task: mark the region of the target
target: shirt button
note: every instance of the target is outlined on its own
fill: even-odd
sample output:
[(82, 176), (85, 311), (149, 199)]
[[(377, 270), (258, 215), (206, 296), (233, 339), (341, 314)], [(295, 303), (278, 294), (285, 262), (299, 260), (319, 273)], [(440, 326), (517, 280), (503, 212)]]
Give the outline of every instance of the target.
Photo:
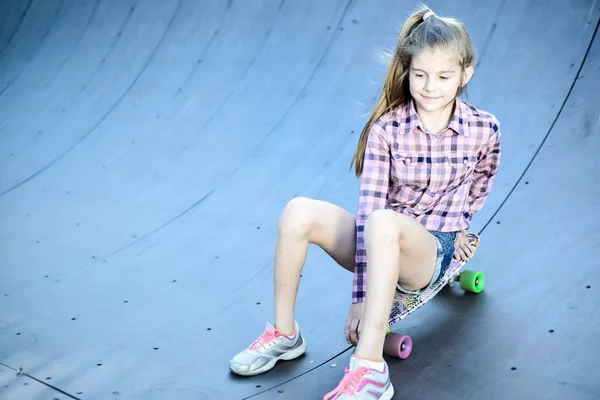
[(464, 164), (467, 164), (468, 162), (469, 161), (465, 158), (463, 161)]
[(439, 166), (438, 167), (441, 165), (439, 164), (441, 163), (437, 162), (436, 161), (435, 166)]
[(419, 210), (423, 210), (423, 206), (422, 205), (418, 205), (417, 207)]
[(411, 158), (407, 158), (406, 161), (406, 163), (411, 163)]

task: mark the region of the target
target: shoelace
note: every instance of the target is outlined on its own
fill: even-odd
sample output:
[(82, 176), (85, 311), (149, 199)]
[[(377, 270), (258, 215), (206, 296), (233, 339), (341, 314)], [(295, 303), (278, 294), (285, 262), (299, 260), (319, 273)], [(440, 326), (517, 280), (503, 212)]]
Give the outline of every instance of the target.
[(251, 344), (250, 349), (254, 350), (258, 350), (259, 348), (263, 347), (268, 344), (269, 344), (276, 339), (282, 336), (277, 329), (273, 328), (265, 331)]
[(332, 400), (337, 399), (343, 395), (355, 396), (357, 390), (360, 383), (364, 377), (369, 371), (366, 367), (360, 367), (351, 372), (347, 366), (345, 369), (345, 375), (337, 387), (332, 391), (326, 394), (323, 400)]

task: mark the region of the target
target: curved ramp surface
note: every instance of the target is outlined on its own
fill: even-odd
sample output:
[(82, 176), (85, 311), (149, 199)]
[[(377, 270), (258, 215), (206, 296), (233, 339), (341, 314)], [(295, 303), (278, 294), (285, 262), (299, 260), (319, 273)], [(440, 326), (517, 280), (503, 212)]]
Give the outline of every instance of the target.
[[(415, 5), (381, 0), (223, 2), (30, 0), (1, 2), (0, 63), (0, 289), (2, 308), (0, 331), (1, 398), (20, 398), (144, 399), (320, 398), (337, 384), (350, 351), (342, 334), (350, 299), (352, 277), (319, 250), (311, 247), (301, 283), (296, 314), (311, 346), (307, 355), (256, 378), (242, 379), (229, 375), (226, 361), (253, 339), (273, 317), (272, 268), (279, 213), (289, 199), (299, 195), (327, 200), (355, 212), (358, 184), (348, 167), (365, 117), (386, 71), (373, 57), (379, 49), (394, 47), (400, 23)], [(600, 241), (597, 232), (599, 122), (598, 117), (599, 47), (596, 37), (600, 6), (595, 0), (572, 2), (548, 1), (543, 9), (534, 1), (519, 2), (429, 1), (438, 13), (459, 16), (469, 28), (479, 54), (477, 73), (469, 87), (469, 101), (499, 116), (503, 133), (503, 165), (491, 198), (472, 226), (484, 239), (473, 265), (487, 273), (486, 293), (473, 297), (450, 290), (398, 327), (412, 335), (418, 346), (409, 360), (390, 362), (399, 397), (446, 398), (531, 398), (595, 397), (600, 390), (595, 370), (598, 296), (600, 277), (591, 248)]]

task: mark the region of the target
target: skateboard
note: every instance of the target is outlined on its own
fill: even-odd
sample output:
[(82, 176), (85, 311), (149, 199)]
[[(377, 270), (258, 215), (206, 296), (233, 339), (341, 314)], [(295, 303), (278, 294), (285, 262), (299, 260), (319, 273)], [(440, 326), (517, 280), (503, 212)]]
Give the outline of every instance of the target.
[[(459, 282), (462, 289), (467, 292), (478, 293), (482, 292), (485, 281), (483, 273), (476, 271), (462, 269), (466, 263), (452, 259), (451, 263), (445, 273), (438, 281), (427, 288), (420, 294), (407, 294), (397, 290), (393, 302), (392, 310), (388, 324), (387, 333), (384, 344), (384, 353), (389, 356), (404, 359), (408, 358), (412, 350), (413, 344), (410, 336), (391, 332), (391, 326), (397, 322), (405, 318), (433, 298), (443, 288), (447, 285), (452, 286), (455, 282)], [(468, 232), (467, 237), (472, 246), (476, 248), (479, 243), (479, 236)]]

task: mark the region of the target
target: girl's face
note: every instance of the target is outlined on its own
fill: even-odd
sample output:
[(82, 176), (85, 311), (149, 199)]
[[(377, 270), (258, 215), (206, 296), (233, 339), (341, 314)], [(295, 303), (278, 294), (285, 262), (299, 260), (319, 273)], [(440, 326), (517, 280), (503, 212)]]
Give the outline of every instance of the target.
[(468, 67), (463, 76), (461, 67), (457, 61), (455, 54), (451, 49), (433, 48), (435, 49), (427, 49), (417, 55), (413, 56), (409, 72), (409, 80), (410, 92), (416, 103), (417, 110), (430, 113), (442, 110), (452, 102), (456, 97), (458, 89), (467, 84), (473, 73), (473, 67)]

